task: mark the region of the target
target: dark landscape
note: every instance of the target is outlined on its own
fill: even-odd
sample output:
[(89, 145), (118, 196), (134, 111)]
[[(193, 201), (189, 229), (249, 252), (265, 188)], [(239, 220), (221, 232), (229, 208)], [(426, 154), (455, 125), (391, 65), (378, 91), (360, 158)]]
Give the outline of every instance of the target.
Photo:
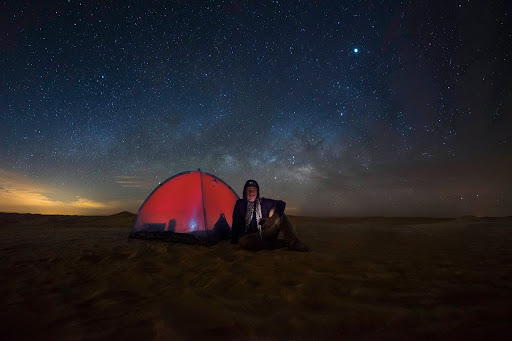
[(293, 252), (283, 249), (250, 252), (224, 241), (212, 247), (129, 239), (130, 227), (135, 215), (124, 212), (111, 216), (61, 216), (0, 213), (0, 334), (4, 340), (88, 340), (111, 339), (154, 340), (222, 339), (326, 339), (382, 340), (417, 339), (508, 340), (512, 333), (512, 217), (482, 218), (470, 216), (455, 219), (415, 218), (334, 218), (290, 217), (300, 235), (313, 251), (307, 253)]

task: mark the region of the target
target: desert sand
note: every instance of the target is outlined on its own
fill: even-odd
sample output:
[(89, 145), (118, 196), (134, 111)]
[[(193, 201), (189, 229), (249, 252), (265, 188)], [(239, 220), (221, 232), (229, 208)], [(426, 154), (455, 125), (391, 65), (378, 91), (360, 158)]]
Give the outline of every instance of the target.
[(210, 247), (132, 239), (128, 238), (133, 215), (126, 213), (103, 217), (0, 214), (0, 338), (6, 340), (93, 340), (98, 339), (127, 340), (246, 339), (366, 340), (427, 339), (509, 339), (512, 333), (512, 218), (488, 218), (466, 217), (455, 219), (406, 218), (323, 218), (291, 217), (299, 234), (313, 251), (307, 253), (293, 252), (283, 249), (248, 252), (226, 241)]

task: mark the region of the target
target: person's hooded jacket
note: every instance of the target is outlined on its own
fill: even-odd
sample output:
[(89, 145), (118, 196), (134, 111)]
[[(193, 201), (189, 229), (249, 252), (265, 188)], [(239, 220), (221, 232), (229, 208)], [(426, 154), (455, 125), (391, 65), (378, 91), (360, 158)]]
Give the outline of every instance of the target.
[(254, 180), (248, 180), (245, 184), (243, 190), (243, 199), (238, 199), (233, 210), (232, 231), (232, 243), (237, 243), (239, 237), (245, 234), (259, 232), (257, 227), (250, 227), (246, 226), (246, 219), (245, 221), (247, 207), (248, 203), (246, 191), (248, 186), (255, 186), (257, 189), (257, 196), (261, 201), (261, 207), (262, 219), (268, 218), (272, 208), (275, 208), (275, 213), (280, 215), (284, 213), (286, 203), (280, 200), (276, 200), (264, 198), (260, 198), (260, 190), (258, 183)]

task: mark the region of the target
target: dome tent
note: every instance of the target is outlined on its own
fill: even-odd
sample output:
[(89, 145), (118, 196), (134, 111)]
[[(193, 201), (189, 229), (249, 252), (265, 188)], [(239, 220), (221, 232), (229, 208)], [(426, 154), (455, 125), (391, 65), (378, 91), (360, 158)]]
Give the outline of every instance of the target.
[(231, 229), (233, 208), (239, 197), (226, 183), (219, 178), (211, 174), (203, 172), (199, 169), (195, 171), (188, 171), (177, 174), (164, 181), (152, 192), (141, 206), (132, 227), (130, 238), (156, 239), (206, 245), (211, 245), (229, 236)]

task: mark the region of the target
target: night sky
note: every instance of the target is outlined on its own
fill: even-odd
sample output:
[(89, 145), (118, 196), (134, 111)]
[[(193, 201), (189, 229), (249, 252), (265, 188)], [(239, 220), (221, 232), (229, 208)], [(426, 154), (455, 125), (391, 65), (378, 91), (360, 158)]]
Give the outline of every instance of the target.
[(260, 183), (262, 196), (286, 201), (288, 214), (344, 216), (512, 216), (512, 158), (511, 5), (506, 1), (342, 1), (0, 1), (0, 211), (25, 213), (110, 214), (125, 210), (135, 212), (158, 183), (179, 172), (200, 169), (220, 177), (240, 195), (245, 180), (253, 178)]

